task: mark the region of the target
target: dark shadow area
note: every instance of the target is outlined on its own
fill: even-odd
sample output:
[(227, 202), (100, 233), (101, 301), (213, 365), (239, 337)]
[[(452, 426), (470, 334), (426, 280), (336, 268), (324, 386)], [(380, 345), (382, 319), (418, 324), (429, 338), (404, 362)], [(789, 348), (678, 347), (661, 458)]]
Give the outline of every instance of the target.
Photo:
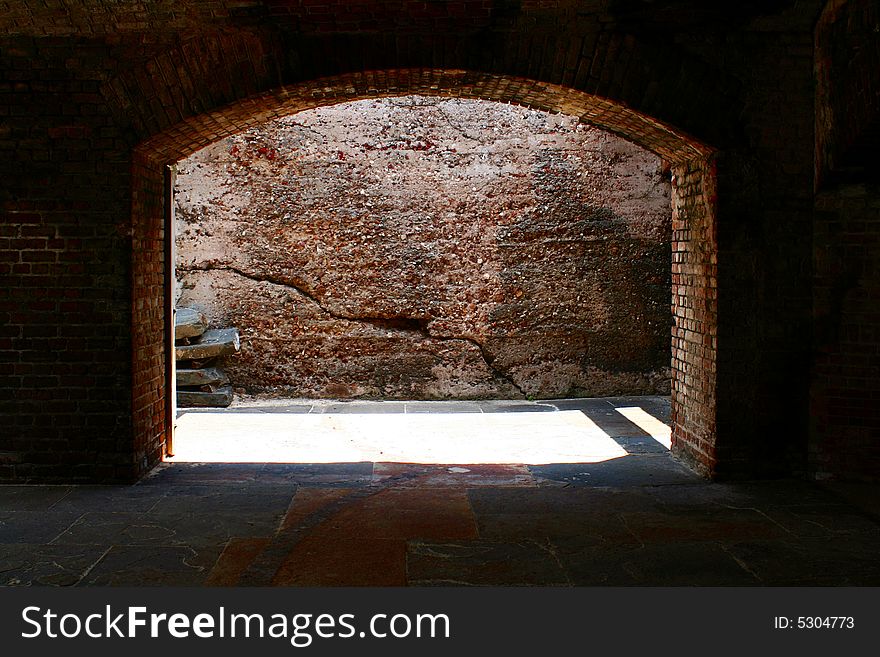
[[(104, 585), (247, 586), (397, 586), (496, 585), (505, 586), (880, 585), (880, 522), (858, 501), (870, 498), (870, 490), (847, 496), (804, 481), (713, 483), (694, 475), (644, 431), (614, 409), (638, 406), (660, 419), (668, 419), (668, 399), (651, 397), (527, 402), (475, 402), (471, 412), (545, 412), (580, 410), (628, 452), (626, 456), (598, 463), (453, 465), (369, 462), (313, 464), (165, 463), (134, 486), (0, 486), (0, 585), (98, 586)], [(364, 402), (322, 403), (319, 412), (363, 412)], [(311, 403), (274, 404), (274, 413), (317, 412)], [(414, 412), (404, 403), (374, 403), (378, 413)], [(263, 413), (268, 408), (234, 408), (235, 412)], [(418, 402), (418, 410), (438, 403)]]

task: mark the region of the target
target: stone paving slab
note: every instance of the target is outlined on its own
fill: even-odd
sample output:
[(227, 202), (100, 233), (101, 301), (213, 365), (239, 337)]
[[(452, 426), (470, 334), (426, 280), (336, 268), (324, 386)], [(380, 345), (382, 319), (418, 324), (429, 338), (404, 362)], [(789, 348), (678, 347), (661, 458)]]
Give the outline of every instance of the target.
[[(146, 519), (142, 513), (128, 512), (89, 512), (84, 514), (65, 531), (53, 539), (53, 544), (82, 546), (107, 544), (114, 545), (166, 545), (181, 542), (176, 537), (176, 531), (157, 522)], [(209, 542), (214, 537), (208, 537)]]
[(232, 405), (225, 408), (188, 408), (179, 410), (177, 414), (178, 419), (186, 414), (193, 413), (223, 413), (234, 412), (238, 414), (253, 414), (276, 413), (299, 414), (307, 414), (311, 412), (313, 407), (309, 405), (261, 406), (255, 407), (235, 405), (234, 400)]
[(354, 489), (348, 488), (300, 488), (292, 499), (281, 525), (281, 530), (290, 530), (301, 526), (309, 519), (328, 507), (341, 501), (352, 493)]
[(162, 463), (138, 483), (142, 486), (163, 486), (172, 482), (176, 484), (228, 484), (254, 482), (258, 480), (265, 468), (264, 464), (194, 463)]
[(408, 474), (409, 476), (394, 484), (397, 487), (415, 488), (419, 487), (438, 488), (455, 487), (459, 488), (478, 487), (498, 487), (525, 486), (532, 487), (538, 484), (526, 465), (497, 464), (486, 464), (447, 466), (435, 466), (419, 464), (375, 463), (373, 471), (373, 483), (380, 483), (390, 478)]
[(640, 407), (663, 422), (669, 424), (671, 417), (671, 404), (669, 396), (625, 396), (621, 397), (607, 398), (607, 400), (614, 408), (633, 406)]
[(272, 534), (277, 528), (282, 518), (282, 513), (265, 512), (259, 515), (252, 513), (229, 513), (222, 515), (196, 515), (184, 512), (161, 514), (148, 514), (117, 512), (92, 512), (83, 515), (80, 519), (51, 542), (57, 545), (133, 545), (174, 546), (183, 545), (205, 547), (223, 546), (231, 537), (265, 536)]
[(680, 510), (685, 511), (697, 508), (757, 508), (761, 498), (750, 493), (746, 488), (747, 484), (740, 484), (710, 482), (699, 478), (690, 482), (653, 487), (641, 487), (644, 494), (670, 512)]
[(355, 463), (303, 464), (271, 463), (267, 464), (189, 463), (161, 465), (149, 476), (140, 482), (139, 486), (194, 485), (225, 485), (229, 486), (272, 485), (289, 485), (302, 484), (327, 486), (348, 485), (370, 485), (374, 465), (370, 462)]
[(220, 556), (203, 583), (207, 586), (236, 586), (239, 582), (241, 575), (269, 543), (270, 537), (241, 538), (236, 537), (229, 540)]
[(603, 431), (616, 440), (636, 438), (647, 439), (653, 440), (648, 432), (613, 409), (609, 412), (595, 413), (587, 413), (587, 416)]
[(83, 514), (79, 511), (63, 511), (59, 512), (43, 511), (0, 511), (0, 544), (47, 544), (64, 532), (78, 520)]
[(620, 487), (633, 486), (652, 486), (693, 483), (699, 482), (699, 476), (674, 459), (668, 453), (661, 455), (643, 455), (639, 458), (629, 456), (597, 463), (554, 464), (543, 466), (529, 466), (530, 471), (537, 477), (561, 482), (571, 486), (616, 486)]
[(754, 509), (711, 508), (682, 510), (676, 513), (652, 511), (628, 511), (621, 513), (621, 518), (632, 534), (643, 544), (653, 543), (685, 541), (723, 541), (734, 535), (745, 539), (784, 539), (788, 537), (788, 533), (785, 529), (761, 512)]
[(641, 489), (579, 488), (487, 488), (468, 489), (469, 501), (477, 517), (488, 514), (594, 513), (615, 514), (627, 511), (640, 511), (648, 509), (661, 510), (661, 506)]
[(283, 530), (290, 538), (290, 548), (280, 561), (271, 582), (276, 585), (298, 585), (396, 586), (405, 584), (405, 542), (412, 538), (463, 539), (476, 538), (476, 525), (464, 490), (434, 489), (385, 489), (369, 494), (352, 496), (351, 491), (332, 493), (299, 490), (283, 523)]
[(512, 541), (497, 541), (485, 540), (436, 542), (412, 541), (408, 544), (407, 557), (407, 576), (410, 586), (569, 586), (571, 581), (559, 562), (550, 545), (529, 539)]
[(208, 324), (207, 320), (204, 314), (193, 308), (188, 308), (182, 307), (175, 310), (175, 340), (197, 337), (201, 335), (206, 331)]
[(507, 413), (530, 412), (558, 412), (559, 409), (548, 403), (544, 403), (528, 402), (530, 403), (516, 402), (512, 403), (506, 400), (489, 400), (476, 403), (483, 413), (492, 413), (503, 412)]
[(273, 412), (295, 414), (307, 414), (313, 412), (314, 406), (312, 405), (286, 405), (282, 406), (269, 408), (257, 408), (251, 409), (245, 408), (241, 410), (254, 410), (260, 412)]
[(611, 414), (613, 411), (613, 405), (605, 398), (581, 398), (579, 399), (555, 399), (539, 400), (535, 403), (553, 406), (559, 410), (578, 410), (588, 414), (601, 412)]
[(209, 385), (226, 385), (229, 381), (228, 376), (221, 369), (214, 367), (194, 369), (177, 368), (175, 374), (176, 384), (178, 387), (187, 386), (193, 386), (195, 387)]
[[(394, 546), (387, 541), (398, 541), (401, 545), (399, 574), (403, 578), (403, 543), (411, 539), (467, 539), (476, 537), (476, 526), (465, 489), (433, 488), (395, 488), (390, 480), (374, 490), (320, 491), (302, 488), (298, 491), (282, 524), (281, 531), (245, 575), (245, 582), (261, 585), (277, 561), (272, 581), (302, 584), (309, 580), (301, 566), (303, 562), (325, 561), (340, 549), (341, 544), (353, 549), (361, 542), (371, 564), (375, 559), (374, 551), (383, 545)], [(334, 576), (331, 585), (364, 585), (363, 578), (386, 585), (392, 584), (384, 579), (378, 580), (367, 568), (362, 572), (356, 568), (351, 580), (344, 580)], [(360, 563), (356, 558), (352, 563)]]
[(788, 540), (734, 540), (725, 541), (725, 549), (752, 572), (762, 584), (773, 586), (880, 586), (880, 561), (877, 557), (880, 552), (880, 540), (876, 537), (852, 537), (792, 538)]
[(833, 503), (846, 504), (845, 501), (834, 495), (822, 486), (812, 482), (800, 480), (770, 480), (768, 481), (747, 481), (728, 484), (730, 488), (754, 505), (763, 508), (783, 506), (796, 506)]
[(84, 513), (88, 511), (149, 511), (162, 501), (167, 491), (145, 486), (126, 486), (110, 485), (108, 486), (79, 486), (72, 488), (70, 492), (52, 506), (51, 510), (55, 512), (68, 511)]
[(880, 527), (875, 520), (864, 514), (851, 509), (842, 504), (812, 503), (814, 504), (796, 505), (783, 507), (769, 506), (763, 513), (792, 535), (803, 537), (827, 537), (854, 534), (872, 534), (880, 538)]
[(612, 545), (597, 547), (575, 538), (555, 538), (552, 543), (562, 566), (575, 586), (749, 586), (760, 585), (761, 581), (745, 568), (719, 543), (710, 541), (665, 543), (651, 543), (635, 547)]
[(406, 543), (398, 538), (337, 538), (330, 547), (321, 537), (310, 537), (295, 546), (270, 583), (275, 586), (369, 586), (378, 587), (406, 585)]
[(203, 360), (215, 358), (220, 356), (234, 354), (240, 350), (240, 338), (237, 328), (225, 328), (221, 329), (209, 329), (189, 344), (175, 345), (175, 357), (176, 361), (191, 360)]
[(310, 412), (313, 414), (332, 414), (336, 413), (343, 414), (402, 414), (406, 412), (406, 402), (373, 402), (369, 403), (349, 402), (339, 402), (341, 403), (329, 404), (313, 405)]
[(87, 573), (104, 555), (110, 549), (109, 545), (90, 545), (73, 548), (68, 546), (37, 544), (28, 544), (0, 545), (0, 586), (70, 586), (78, 584)]
[(233, 391), (230, 385), (225, 385), (212, 390), (188, 390), (178, 389), (176, 398), (178, 406), (183, 407), (217, 407), (224, 408), (229, 406), (233, 399)]
[(668, 455), (669, 451), (668, 448), (650, 436), (646, 435), (632, 436), (623, 436), (617, 435), (612, 437), (616, 443), (623, 447), (627, 453), (635, 455)]
[(287, 483), (303, 486), (336, 487), (364, 487), (372, 484), (373, 470), (374, 465), (370, 462), (360, 462), (356, 463), (306, 464), (267, 464), (258, 477), (258, 481), (264, 482)]
[(477, 534), (476, 524), (469, 508), (463, 490), (460, 495), (432, 499), (421, 495), (418, 503), (407, 508), (406, 499), (396, 496), (376, 501), (351, 504), (339, 511), (313, 530), (312, 534), (323, 537), (329, 547), (338, 537), (345, 536), (376, 539), (444, 539), (475, 538)]
[(877, 490), (877, 484), (866, 482), (832, 482), (822, 482), (821, 487), (833, 496), (836, 500), (852, 506), (857, 506), (865, 513), (876, 520), (880, 520), (880, 497)]
[(587, 542), (592, 542), (598, 545), (637, 545), (641, 542), (635, 537), (619, 514), (598, 511), (590, 512), (567, 512), (480, 514), (477, 517), (479, 537), (483, 539), (504, 540), (514, 540), (518, 538), (527, 538), (552, 542), (554, 538), (576, 536)]
[(31, 486), (25, 485), (0, 485), (0, 514), (4, 511), (41, 511), (50, 509), (73, 490), (74, 486), (62, 486), (40, 485)]
[(586, 413), (596, 424), (600, 429), (613, 438), (643, 438), (650, 437), (648, 433), (621, 414), (613, 410), (606, 412)]
[(222, 550), (220, 546), (198, 549), (186, 545), (175, 546), (130, 545), (128, 546), (113, 546), (81, 581), (79, 586), (198, 586), (203, 585), (212, 567), (217, 561)]
[(286, 511), (296, 490), (296, 486), (278, 486), (253, 485), (245, 487), (227, 489), (218, 487), (193, 487), (175, 492), (150, 509), (146, 517), (187, 514), (202, 516), (215, 515), (219, 517), (252, 515), (252, 517), (260, 517), (266, 514), (280, 514)]
[(553, 554), (571, 586), (633, 586), (638, 584), (638, 580), (626, 565), (626, 559), (623, 555), (624, 550), (629, 551), (637, 548), (631, 545), (609, 545), (598, 543), (590, 537), (573, 536), (569, 537), (557, 536), (550, 540)]
[(405, 413), (483, 413), (482, 408), (478, 402), (459, 402), (455, 401), (451, 402), (431, 401), (417, 402), (406, 402)]

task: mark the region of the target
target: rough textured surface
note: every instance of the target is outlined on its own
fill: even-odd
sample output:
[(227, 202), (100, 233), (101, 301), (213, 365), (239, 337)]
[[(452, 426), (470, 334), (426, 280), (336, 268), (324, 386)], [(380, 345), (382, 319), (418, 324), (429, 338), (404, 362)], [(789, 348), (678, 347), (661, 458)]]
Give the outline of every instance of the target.
[(177, 390), (177, 401), (179, 406), (188, 408), (193, 407), (226, 407), (230, 405), (233, 399), (233, 391), (231, 386), (222, 386), (213, 390), (213, 386), (209, 386), (206, 390)]
[(191, 308), (177, 308), (175, 314), (175, 339), (180, 341), (180, 339), (197, 337), (203, 334), (207, 328), (207, 320), (203, 314)]
[(242, 329), (243, 354), (225, 365), (234, 385), (249, 392), (273, 392), (297, 396), (418, 398), (541, 397), (669, 392), (670, 206), (668, 178), (658, 157), (622, 139), (567, 117), (484, 101), (411, 97), (349, 103), (303, 112), (222, 141), (190, 157), (179, 165), (176, 189), (181, 303), (202, 309), (213, 324), (232, 324)]
[(216, 385), (228, 383), (228, 378), (223, 371), (217, 368), (189, 369), (181, 368), (177, 368), (175, 373), (176, 375), (176, 382), (178, 386), (193, 386)]
[(240, 348), (240, 338), (237, 328), (226, 328), (224, 329), (211, 329), (206, 331), (200, 336), (189, 344), (179, 344), (175, 346), (176, 357), (177, 361), (190, 360), (203, 360), (236, 353)]

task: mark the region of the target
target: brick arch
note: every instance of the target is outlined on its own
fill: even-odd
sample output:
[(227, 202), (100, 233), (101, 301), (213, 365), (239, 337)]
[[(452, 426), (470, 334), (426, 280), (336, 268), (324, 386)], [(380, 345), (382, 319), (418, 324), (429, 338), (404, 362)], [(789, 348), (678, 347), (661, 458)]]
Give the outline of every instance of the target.
[(218, 140), (243, 131), (260, 123), (308, 109), (356, 100), (417, 94), (478, 99), (515, 104), (575, 116), (587, 123), (614, 132), (660, 155), (673, 166), (673, 315), (677, 324), (673, 330), (673, 449), (708, 475), (715, 470), (715, 329), (717, 322), (715, 287), (716, 246), (713, 148), (672, 126), (612, 100), (564, 86), (525, 78), (462, 70), (430, 69), (398, 69), (352, 73), (276, 88), (176, 122), (141, 142), (134, 151), (132, 214), (133, 255), (132, 268), (132, 400), (135, 461), (143, 471), (159, 460), (171, 422), (166, 401), (166, 360), (169, 356), (166, 320), (165, 213), (163, 200), (169, 192), (165, 178), (165, 167)]
[[(603, 98), (660, 122), (687, 130), (695, 139), (722, 149), (743, 140), (741, 81), (684, 52), (633, 34), (586, 26), (556, 31), (537, 30), (515, 21), (503, 31), (478, 24), (463, 32), (457, 19), (438, 32), (420, 24), (391, 33), (343, 30), (337, 33), (308, 32), (291, 39), (289, 34), (262, 24), (245, 29), (204, 31), (146, 61), (134, 64), (102, 85), (102, 94), (122, 125), (129, 125), (137, 143), (224, 107), (255, 101), (263, 110), (271, 97), (290, 89), (305, 89), (316, 80), (347, 78), (370, 80), (370, 71), (473, 72), (476, 77), (491, 76), (506, 80), (503, 86), (523, 85), (517, 78)], [(491, 90), (485, 79), (472, 81), (501, 98), (515, 95), (515, 89)], [(459, 86), (465, 94), (468, 81), (447, 80), (448, 87)], [(419, 79), (397, 80), (400, 85), (419, 86)], [(394, 84), (374, 78), (377, 90)]]
[(578, 117), (582, 121), (620, 135), (656, 153), (671, 163), (707, 158), (715, 149), (674, 127), (628, 107), (622, 103), (559, 85), (530, 79), (460, 70), (434, 69), (399, 69), (351, 73), (278, 88), (178, 122), (141, 143), (136, 151), (152, 160), (167, 163), (175, 162), (216, 141), (275, 118), (318, 107), (356, 100), (417, 94), (479, 99), (519, 105), (535, 109)]

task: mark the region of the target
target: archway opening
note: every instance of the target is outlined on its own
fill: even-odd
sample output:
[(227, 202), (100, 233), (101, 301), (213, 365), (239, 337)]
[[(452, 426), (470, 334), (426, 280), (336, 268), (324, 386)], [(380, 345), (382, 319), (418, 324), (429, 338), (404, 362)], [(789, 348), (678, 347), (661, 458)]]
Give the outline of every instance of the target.
[[(657, 153), (668, 162), (672, 171), (673, 197), (671, 278), (673, 303), (672, 378), (672, 448), (705, 472), (712, 469), (714, 429), (714, 204), (708, 148), (651, 119), (613, 103), (571, 90), (526, 80), (451, 71), (396, 72), (391, 85), (387, 74), (365, 74), (320, 81), (236, 105), (165, 132), (142, 145), (136, 175), (140, 183), (134, 197), (135, 239), (146, 234), (145, 248), (135, 249), (135, 300), (148, 290), (136, 273), (145, 266), (155, 272), (149, 260), (168, 240), (159, 232), (157, 242), (149, 241), (149, 231), (159, 226), (155, 191), (161, 188), (161, 169), (204, 145), (268, 118), (294, 113), (299, 110), (361, 98), (397, 97), (410, 94), (496, 100), (574, 115), (580, 121), (609, 129)], [(151, 375), (156, 383), (158, 364), (154, 358), (138, 359), (143, 354), (170, 353), (169, 332), (166, 325), (166, 339), (159, 349), (135, 350), (135, 422), (149, 425), (135, 431), (138, 438), (150, 438), (143, 443), (144, 465), (155, 462), (165, 446), (171, 419), (165, 391), (160, 384), (146, 400), (137, 381)], [(144, 311), (149, 302), (136, 307), (135, 339), (144, 338), (146, 324), (136, 317), (148, 318), (151, 313)], [(147, 409), (162, 410), (163, 422)], [(150, 317), (154, 324), (165, 312)]]
[[(467, 464), (588, 462), (625, 456), (625, 438), (643, 434), (637, 425), (605, 433), (583, 411), (558, 409), (554, 400), (670, 394), (671, 215), (669, 169), (658, 156), (616, 135), (580, 122), (578, 118), (488, 101), (415, 95), (351, 102), (299, 112), (217, 142), (177, 164), (175, 182), (177, 317), (205, 317), (205, 326), (233, 326), (240, 337), (240, 352), (225, 357), (191, 360), (187, 354), (218, 331), (179, 340), (178, 408), (231, 406), (223, 419), (203, 414), (178, 418), (173, 461), (385, 461)], [(404, 401), (396, 404), (321, 404), (324, 399)], [(633, 410), (650, 418), (634, 398), (616, 418), (621, 426)], [(232, 413), (257, 408), (264, 412), (232, 421)], [(443, 399), (478, 403), (420, 404), (412, 402)], [(561, 413), (504, 415), (511, 409)], [(497, 400), (542, 400), (513, 406)]]

